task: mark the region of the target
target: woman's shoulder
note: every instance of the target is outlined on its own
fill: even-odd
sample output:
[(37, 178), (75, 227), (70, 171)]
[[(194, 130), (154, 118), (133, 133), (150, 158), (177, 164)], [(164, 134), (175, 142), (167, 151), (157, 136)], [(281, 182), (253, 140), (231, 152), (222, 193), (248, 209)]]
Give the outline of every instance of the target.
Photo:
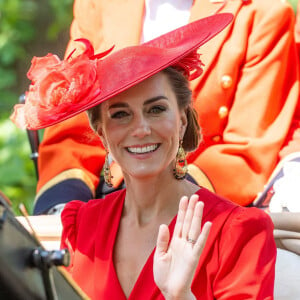
[(62, 223), (64, 227), (68, 225), (74, 225), (79, 222), (82, 218), (92, 220), (93, 218), (98, 219), (100, 213), (103, 208), (106, 209), (110, 206), (113, 206), (119, 198), (123, 196), (124, 192), (121, 190), (113, 193), (109, 194), (103, 199), (92, 199), (87, 202), (76, 200), (71, 201), (66, 204), (62, 212), (61, 217)]
[(104, 199), (92, 199), (87, 202), (76, 200), (71, 201), (66, 204), (61, 214), (61, 216), (63, 227), (67, 223), (74, 224), (76, 223), (76, 219), (83, 214), (95, 214), (102, 205)]
[(213, 193), (205, 189), (201, 188), (197, 193), (199, 196), (199, 200), (204, 202), (204, 213), (205, 219), (213, 222), (217, 224), (219, 223), (220, 227), (224, 226), (230, 228), (237, 227), (244, 228), (244, 226), (252, 226), (254, 231), (265, 230), (272, 231), (274, 226), (270, 217), (267, 213), (262, 210), (255, 207), (244, 207), (237, 204), (231, 201)]
[(248, 234), (256, 234), (263, 231), (266, 231), (273, 235), (273, 231), (274, 227), (271, 217), (264, 211), (258, 208), (254, 207), (239, 207), (233, 211), (229, 219), (230, 223), (230, 227), (240, 228), (241, 231), (246, 229)]
[(199, 201), (202, 201), (204, 204), (204, 214), (207, 215), (218, 215), (222, 212), (224, 213), (228, 213), (238, 207), (240, 207), (238, 205), (227, 199), (210, 191), (205, 188), (200, 188), (197, 192), (198, 197), (199, 195)]
[(62, 246), (68, 247), (68, 248), (72, 247), (73, 251), (76, 247), (77, 241), (81, 235), (85, 241), (86, 233), (89, 232), (89, 238), (95, 233), (95, 228), (97, 227), (98, 221), (102, 219), (103, 216), (109, 214), (113, 214), (117, 207), (122, 203), (121, 199), (123, 199), (125, 195), (124, 191), (120, 190), (120, 191), (115, 192), (108, 195), (102, 199), (92, 199), (87, 202), (80, 201), (76, 200), (67, 203), (64, 209), (61, 214), (62, 228), (63, 226), (62, 237)]

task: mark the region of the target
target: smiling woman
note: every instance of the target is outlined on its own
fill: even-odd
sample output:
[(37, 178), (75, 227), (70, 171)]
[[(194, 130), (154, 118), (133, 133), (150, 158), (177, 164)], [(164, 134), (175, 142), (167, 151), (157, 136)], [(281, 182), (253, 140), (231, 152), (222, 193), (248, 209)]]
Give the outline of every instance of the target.
[[(188, 125), (185, 132), (183, 140), (183, 148), (187, 151), (193, 151), (198, 146), (200, 139), (200, 129), (199, 125), (197, 121), (197, 114), (191, 104), (191, 100), (192, 94), (189, 85), (188, 80), (184, 76), (182, 72), (180, 72), (174, 68), (168, 67), (161, 72), (166, 75), (171, 88), (176, 97), (177, 101), (178, 108), (184, 109), (186, 114)], [(97, 128), (99, 123), (101, 119), (100, 111), (97, 106), (92, 108), (87, 111), (89, 117), (90, 123), (92, 128), (97, 132)], [(161, 95), (148, 100), (147, 103), (155, 100), (164, 99), (168, 100), (165, 96)], [(157, 110), (157, 113), (161, 112), (165, 110), (164, 106), (157, 105), (153, 110)]]
[[(221, 14), (197, 21), (139, 46), (131, 47), (108, 54), (94, 55), (92, 47), (85, 41), (87, 48), (83, 54), (70, 61), (57, 62), (53, 65), (51, 59), (49, 68), (38, 68), (40, 80), (34, 80), (24, 106), (17, 106), (12, 119), (21, 126), (36, 128), (52, 125), (87, 109), (94, 132), (101, 138), (106, 151), (120, 165), (127, 188), (110, 194), (103, 199), (95, 199), (88, 202), (70, 201), (62, 212), (62, 246), (69, 249), (73, 258), (69, 270), (75, 280), (92, 299), (240, 299), (245, 298), (258, 299), (272, 299), (276, 250), (272, 232), (273, 228), (271, 220), (265, 213), (255, 208), (240, 207), (196, 185), (185, 179), (186, 169), (185, 153), (196, 149), (200, 139), (200, 132), (196, 115), (192, 106), (189, 81), (201, 75), (202, 65), (196, 49), (224, 28), (232, 19), (231, 14)], [(59, 77), (69, 82), (63, 85), (51, 85), (50, 74), (54, 65), (57, 71), (52, 78), (55, 83)], [(109, 185), (113, 176), (110, 172), (109, 167), (105, 167), (105, 179)], [(76, 68), (76, 77), (59, 76), (59, 69), (65, 74), (73, 74)], [(43, 85), (43, 77), (49, 85), (51, 93), (47, 93), (47, 84)], [(70, 92), (70, 100), (66, 96)]]
[[(173, 160), (176, 155), (179, 145), (179, 141), (183, 140), (187, 122), (185, 109), (179, 109), (175, 95), (171, 88), (167, 78), (163, 73), (158, 73), (124, 92), (112, 98), (100, 105), (101, 115), (101, 123), (97, 126), (97, 131), (104, 145), (113, 156), (114, 160), (124, 167), (122, 167), (123, 173), (126, 178), (130, 174), (136, 177), (147, 177), (155, 175), (157, 181), (164, 180), (160, 183), (168, 182), (171, 179), (173, 166)], [(160, 178), (159, 174), (165, 169), (170, 176)]]

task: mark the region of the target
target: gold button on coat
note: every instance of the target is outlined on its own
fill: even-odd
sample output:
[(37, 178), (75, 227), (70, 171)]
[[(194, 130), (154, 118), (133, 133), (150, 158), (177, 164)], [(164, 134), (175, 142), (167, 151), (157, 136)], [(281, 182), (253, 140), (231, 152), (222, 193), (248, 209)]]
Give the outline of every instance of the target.
[(219, 109), (218, 114), (220, 119), (226, 118), (228, 115), (228, 108), (225, 106), (221, 106)]
[(221, 79), (221, 84), (224, 89), (227, 89), (231, 87), (233, 82), (232, 77), (228, 75), (223, 75)]
[(213, 136), (212, 139), (214, 142), (219, 142), (221, 140), (221, 136), (219, 135), (215, 135), (217, 136)]

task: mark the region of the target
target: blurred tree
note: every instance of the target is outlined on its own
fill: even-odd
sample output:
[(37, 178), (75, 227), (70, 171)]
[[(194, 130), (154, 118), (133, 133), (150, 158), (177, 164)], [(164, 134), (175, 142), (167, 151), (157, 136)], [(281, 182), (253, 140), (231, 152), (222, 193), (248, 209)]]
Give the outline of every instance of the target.
[(292, 6), (296, 14), (297, 8), (298, 0), (288, 0), (288, 1)]
[(72, 17), (72, 10), (73, 0), (0, 0), (0, 113), (0, 190), (4, 192), (12, 201), (14, 210), (18, 214), (17, 208), (19, 203), (23, 202), (31, 214), (35, 191), (36, 181), (33, 164), (29, 158), (30, 152), (30, 148), (27, 139), (26, 132), (18, 129), (8, 120), (14, 104), (18, 102), (19, 96), (28, 88), (29, 82), (26, 76), (32, 56), (42, 56), (50, 52), (56, 53), (62, 57), (68, 40), (69, 27)]
[(14, 212), (18, 213), (18, 205), (23, 202), (30, 213), (32, 210), (34, 194), (36, 183), (35, 175), (33, 165), (28, 156), (29, 150), (29, 145), (27, 140), (24, 136), (24, 132), (13, 126), (9, 120), (5, 120), (0, 123), (0, 179), (1, 177), (0, 186), (0, 190), (9, 197), (13, 205)]
[(0, 74), (1, 78), (0, 87), (0, 104), (1, 118), (6, 112), (6, 115), (10, 112), (13, 105), (17, 101), (19, 94), (23, 92), (28, 86), (28, 82), (26, 78), (26, 73), (29, 67), (32, 56), (39, 56), (47, 54), (49, 52), (54, 52), (63, 55), (67, 40), (67, 36), (72, 15), (72, 0), (41, 0), (37, 1), (33, 0), (0, 0)]

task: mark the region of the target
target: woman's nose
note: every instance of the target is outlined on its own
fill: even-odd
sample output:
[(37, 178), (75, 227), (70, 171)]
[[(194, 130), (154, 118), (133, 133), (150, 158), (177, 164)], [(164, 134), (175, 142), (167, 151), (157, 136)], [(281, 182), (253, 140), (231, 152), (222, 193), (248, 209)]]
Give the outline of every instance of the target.
[(151, 128), (149, 123), (145, 117), (143, 116), (139, 116), (135, 118), (135, 122), (133, 122), (133, 128), (132, 135), (138, 137), (138, 138), (142, 138), (145, 136), (149, 135), (151, 132)]

